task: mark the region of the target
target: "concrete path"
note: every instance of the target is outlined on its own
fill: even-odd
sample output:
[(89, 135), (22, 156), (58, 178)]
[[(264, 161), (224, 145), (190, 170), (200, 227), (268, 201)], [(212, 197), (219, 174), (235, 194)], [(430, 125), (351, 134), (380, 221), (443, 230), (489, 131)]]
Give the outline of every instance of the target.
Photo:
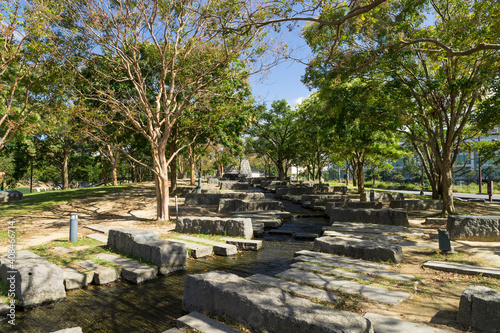
[(336, 255), (332, 254), (318, 252), (307, 250), (302, 250), (294, 253), (295, 257), (304, 255), (305, 256), (320, 258), (333, 261), (351, 263), (356, 265), (369, 267), (373, 267), (381, 269), (391, 269), (393, 266), (373, 262), (359, 259), (355, 259)]
[(461, 264), (449, 262), (433, 261), (427, 261), (423, 266), (427, 268), (449, 272), (453, 272), (461, 274), (477, 275), (482, 274), (483, 276), (487, 276), (496, 278), (500, 278), (500, 268), (477, 266)]
[(296, 262), (290, 265), (293, 268), (297, 268), (302, 270), (324, 274), (340, 276), (346, 278), (353, 279), (357, 279), (361, 280), (370, 281), (374, 280), (374, 277), (347, 271), (313, 264), (313, 263), (304, 262), (300, 261), (301, 262)]
[(388, 289), (376, 287), (323, 275), (315, 273), (304, 271), (297, 269), (290, 269), (283, 272), (276, 274), (276, 276), (293, 281), (302, 282), (329, 290), (340, 290), (344, 292), (355, 294), (360, 294), (364, 297), (379, 302), (394, 305), (398, 305), (410, 296), (410, 294), (397, 291), (393, 291)]
[(97, 240), (104, 243), (107, 243), (108, 239), (108, 237), (102, 234), (98, 233), (94, 234), (92, 234), (86, 235), (86, 237)]
[(156, 266), (154, 267), (143, 265), (137, 262), (114, 255), (106, 253), (101, 253), (97, 255), (97, 258), (105, 260), (112, 262), (121, 267), (121, 274), (122, 278), (132, 283), (137, 284), (153, 279), (157, 276), (158, 270)]
[(203, 238), (198, 238), (189, 236), (181, 235), (177, 236), (177, 237), (183, 240), (191, 241), (192, 242), (196, 242), (213, 246), (213, 250), (216, 255), (227, 256), (229, 256), (237, 254), (237, 247), (234, 245), (218, 242), (213, 241)]
[(370, 320), (373, 324), (375, 333), (399, 333), (403, 332), (414, 333), (441, 333), (450, 332), (452, 331), (447, 331), (428, 326), (423, 325), (385, 316), (372, 313), (366, 313), (363, 317)]
[(415, 276), (402, 274), (394, 272), (362, 266), (350, 263), (337, 262), (325, 259), (309, 257), (310, 256), (298, 256), (293, 259), (296, 262), (305, 262), (314, 263), (327, 266), (348, 269), (367, 274), (376, 275), (399, 280), (408, 281), (413, 280)]
[(188, 314), (177, 319), (177, 328), (188, 328), (204, 333), (237, 333), (238, 331), (224, 324), (214, 320), (198, 312), (194, 311)]
[(211, 246), (190, 242), (173, 238), (169, 238), (170, 241), (177, 242), (185, 244), (186, 248), (191, 250), (191, 256), (196, 259), (210, 256), (213, 252), (213, 247)]
[(83, 227), (91, 230), (96, 231), (100, 233), (107, 234), (109, 232), (110, 228), (101, 226), (97, 224), (93, 224), (91, 225), (87, 225)]
[(326, 301), (331, 303), (335, 303), (339, 299), (339, 295), (333, 292), (327, 291), (320, 289), (276, 278), (260, 274), (256, 274), (246, 278), (252, 281), (257, 283), (270, 285), (278, 287), (284, 290), (292, 292), (299, 295), (311, 298), (315, 298), (321, 301)]

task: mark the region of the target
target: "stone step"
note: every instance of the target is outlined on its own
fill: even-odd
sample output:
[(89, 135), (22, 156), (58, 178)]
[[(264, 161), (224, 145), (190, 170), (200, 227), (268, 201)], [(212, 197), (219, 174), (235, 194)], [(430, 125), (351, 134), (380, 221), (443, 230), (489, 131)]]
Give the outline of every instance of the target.
[(191, 250), (191, 256), (196, 259), (207, 257), (213, 254), (213, 247), (211, 246), (199, 244), (173, 238), (169, 238), (170, 241), (177, 242), (185, 244), (186, 248), (190, 250)]
[(259, 211), (232, 211), (231, 214), (236, 215), (243, 215), (239, 217), (251, 217), (247, 215), (251, 215), (265, 217), (271, 217), (275, 218), (288, 219), (292, 217), (291, 213), (286, 211), (272, 210), (261, 210)]
[(454, 263), (450, 262), (434, 261), (427, 261), (423, 266), (427, 268), (449, 272), (459, 273), (460, 274), (477, 275), (481, 274), (489, 277), (500, 278), (500, 268), (488, 267), (470, 265)]
[(234, 245), (219, 242), (213, 241), (203, 238), (198, 238), (189, 236), (181, 235), (177, 236), (177, 237), (183, 240), (191, 241), (192, 242), (196, 242), (213, 246), (213, 251), (216, 255), (225, 256), (229, 256), (237, 254), (237, 247)]
[(294, 257), (301, 256), (307, 256), (325, 259), (327, 260), (341, 262), (349, 263), (361, 266), (372, 267), (380, 269), (391, 269), (392, 266), (358, 259), (354, 259), (335, 255), (331, 254), (318, 252), (314, 251), (305, 250), (301, 250), (294, 253)]
[(63, 267), (64, 286), (66, 290), (70, 290), (79, 289), (87, 286), (93, 281), (94, 273), (92, 270), (87, 273), (82, 273), (72, 268), (68, 267)]
[(177, 319), (177, 328), (185, 328), (187, 327), (203, 333), (237, 333), (238, 331), (224, 324), (214, 320), (198, 312), (194, 311), (188, 314)]
[(56, 331), (51, 332), (53, 333), (81, 333), (83, 332), (81, 327), (72, 327), (74, 328), (69, 328), (63, 329)]
[(374, 333), (399, 333), (403, 332), (420, 333), (439, 333), (452, 332), (450, 331), (443, 330), (428, 326), (405, 321), (399, 319), (381, 315), (372, 313), (366, 313), (363, 317), (370, 320), (374, 327)]
[(298, 240), (313, 241), (318, 237), (319, 237), (319, 235), (315, 233), (309, 233), (302, 232), (298, 233), (295, 233), (294, 238)]
[(110, 228), (101, 226), (97, 224), (93, 224), (91, 225), (87, 225), (83, 227), (103, 234), (107, 234), (109, 232)]
[(265, 231), (265, 229), (262, 225), (262, 227), (255, 227), (254, 225), (253, 230), (253, 234), (255, 238), (259, 238), (262, 237)]
[(170, 329), (169, 329), (161, 333), (183, 333), (182, 331), (176, 328), (172, 328)]
[(99, 233), (94, 233), (96, 234), (92, 234), (86, 235), (86, 237), (97, 240), (104, 243), (107, 243), (108, 239), (108, 237), (104, 235)]
[(221, 238), (228, 244), (234, 245), (239, 249), (237, 250), (255, 251), (260, 250), (262, 247), (262, 241), (260, 240), (250, 240), (246, 239), (230, 238)]
[(355, 264), (338, 262), (333, 261), (325, 259), (309, 257), (310, 256), (298, 256), (293, 259), (296, 262), (307, 262), (321, 264), (321, 265), (337, 267), (357, 271), (362, 273), (381, 276), (395, 279), (399, 280), (408, 281), (414, 279), (414, 276), (397, 273), (373, 268), (369, 267), (360, 266)]
[(358, 238), (375, 239), (385, 240), (400, 241), (405, 239), (401, 236), (397, 235), (388, 235), (373, 233), (361, 233), (349, 231), (341, 231), (327, 230), (323, 232), (323, 236), (342, 237)]
[(270, 218), (268, 219), (258, 219), (252, 220), (252, 223), (259, 223), (264, 225), (264, 227), (269, 228), (279, 228), (282, 224), (282, 219)]
[(84, 260), (86, 261), (77, 262), (76, 265), (90, 271), (94, 271), (93, 283), (98, 285), (102, 285), (107, 284), (114, 282), (119, 278), (120, 274), (120, 269), (116, 269), (95, 264), (95, 263), (90, 260)]
[(157, 267), (152, 267), (140, 264), (140, 263), (114, 255), (105, 253), (101, 253), (97, 255), (97, 258), (109, 261), (115, 263), (121, 267), (121, 277), (125, 280), (135, 284), (138, 284), (150, 280), (154, 279), (157, 275), (158, 271)]
[(333, 292), (327, 291), (320, 289), (276, 278), (260, 274), (256, 274), (246, 278), (252, 281), (257, 283), (275, 286), (280, 288), (294, 293), (303, 296), (333, 303), (337, 302), (339, 298), (339, 295)]
[[(290, 267), (313, 272), (317, 272), (321, 274), (335, 275), (338, 276), (351, 279), (358, 279), (368, 281), (374, 280), (374, 277), (369, 276), (346, 271), (313, 264), (314, 263), (300, 262), (296, 262), (292, 264), (291, 263)], [(299, 258), (301, 257), (296, 257)]]
[(279, 277), (296, 282), (301, 282), (328, 290), (340, 290), (347, 293), (358, 294), (368, 299), (383, 303), (394, 305), (398, 305), (410, 296), (410, 294), (378, 287), (371, 286), (355, 282), (314, 273), (293, 268), (277, 274), (275, 275)]
[(268, 234), (269, 233), (271, 235), (277, 235), (288, 236), (292, 236), (296, 233), (295, 232), (294, 230), (286, 229), (272, 229), (274, 230), (269, 230)]
[(401, 231), (386, 229), (373, 228), (355, 227), (349, 227), (327, 226), (323, 226), (322, 229), (324, 231), (350, 232), (357, 233), (381, 234), (397, 235), (406, 236), (424, 236), (424, 234), (420, 232), (405, 231)]
[[(395, 225), (374, 224), (372, 223), (350, 222), (334, 222), (329, 226), (335, 227), (346, 228), (367, 229), (386, 230), (391, 231), (394, 233), (399, 232), (403, 235), (411, 235), (420, 236), (424, 234), (422, 232), (414, 231), (407, 227)], [(366, 232), (371, 232), (370, 230)]]

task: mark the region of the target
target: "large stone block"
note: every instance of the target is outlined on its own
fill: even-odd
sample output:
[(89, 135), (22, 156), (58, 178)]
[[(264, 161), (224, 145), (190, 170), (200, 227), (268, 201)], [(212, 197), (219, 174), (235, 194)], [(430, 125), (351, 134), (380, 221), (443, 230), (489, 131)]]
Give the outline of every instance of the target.
[(373, 327), (369, 321), (356, 314), (337, 310), (313, 303), (305, 299), (294, 297), (279, 288), (271, 286), (254, 283), (230, 273), (214, 271), (207, 273), (187, 276), (185, 280), (183, 301), (182, 305), (184, 311), (207, 311), (248, 325), (254, 330), (259, 331), (296, 333), (300, 332), (373, 332)]
[(492, 333), (496, 333), (500, 332), (500, 291), (486, 287), (470, 285), (461, 295), (457, 320), (458, 323), (470, 326), (483, 332)]
[(185, 269), (188, 257), (188, 253), (185, 245), (181, 243), (164, 240), (159, 239), (155, 233), (149, 230), (129, 228), (119, 228), (117, 229), (110, 229), (108, 239), (108, 246), (125, 252), (132, 255), (142, 258), (151, 262), (158, 266), (158, 271), (162, 274), (168, 274), (172, 272)]
[(356, 222), (391, 225), (409, 226), (408, 216), (406, 211), (402, 209), (392, 209), (388, 208), (376, 209), (365, 209), (343, 208), (338, 208), (336, 207), (328, 210), (331, 222)]
[(354, 201), (350, 202), (345, 202), (341, 207), (345, 208), (364, 209), (382, 209), (383, 205), (384, 204), (380, 201)]
[(64, 274), (62, 269), (56, 265), (51, 263), (45, 259), (27, 250), (16, 251), (14, 264), (12, 268), (7, 254), (0, 257), (0, 276), (5, 283), (10, 286), (12, 282), (15, 286), (15, 293), (18, 300), (17, 306), (28, 308), (39, 304), (56, 301), (65, 298), (66, 294), (64, 284)]
[(325, 236), (315, 239), (314, 244), (314, 251), (333, 254), (349, 256), (350, 257), (369, 260), (374, 260), (391, 261), (395, 263), (399, 263), (403, 257), (402, 247), (389, 242), (357, 239), (348, 239)]
[(243, 192), (229, 192), (227, 193), (190, 193), (186, 194), (185, 205), (192, 205), (196, 206), (203, 205), (218, 205), (221, 199), (229, 199), (256, 200), (264, 200), (265, 198), (264, 193), (251, 192), (247, 193)]
[[(388, 202), (398, 200), (404, 200), (404, 194), (402, 193), (386, 192), (374, 192), (374, 200), (377, 201)], [(366, 192), (360, 195), (362, 196), (360, 197), (361, 201), (370, 201), (370, 193)]]
[(15, 190), (12, 190), (8, 191), (0, 191), (0, 202), (7, 202), (14, 201), (18, 201), (23, 199), (23, 194), (20, 192)]
[(250, 184), (245, 182), (231, 181), (220, 181), (219, 186), (220, 186), (220, 190), (250, 190), (251, 188)]
[(442, 210), (442, 200), (424, 199), (420, 199), (418, 200), (395, 200), (390, 202), (389, 208), (399, 208), (404, 209), (408, 211), (413, 210)]
[(469, 216), (449, 215), (447, 223), (447, 229), (450, 234), (450, 238), (453, 240), (465, 240), (488, 241), (500, 241), (500, 216)]
[(284, 210), (283, 202), (272, 200), (261, 200), (253, 201), (249, 200), (233, 199), (221, 199), (219, 202), (218, 213), (229, 213), (237, 211), (253, 211), (276, 210)]
[(180, 233), (197, 233), (243, 237), (247, 239), (251, 239), (253, 234), (252, 221), (250, 218), (230, 218), (208, 217), (197, 217), (194, 216), (190, 217), (182, 217), (177, 220), (175, 230)]
[(287, 195), (290, 196), (300, 196), (304, 194), (314, 194), (315, 190), (313, 186), (301, 185), (294, 185), (286, 187), (282, 186), (277, 186), (276, 189), (276, 198), (280, 199)]

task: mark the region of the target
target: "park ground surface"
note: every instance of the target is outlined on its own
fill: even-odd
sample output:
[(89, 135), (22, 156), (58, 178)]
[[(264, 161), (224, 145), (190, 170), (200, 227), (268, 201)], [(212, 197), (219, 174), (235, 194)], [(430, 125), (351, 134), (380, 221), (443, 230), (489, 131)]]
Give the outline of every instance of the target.
[[(0, 203), (0, 253), (6, 252), (8, 241), (6, 233), (8, 222), (15, 221), (17, 237), (17, 249), (26, 249), (33, 246), (47, 243), (56, 239), (68, 239), (70, 213), (79, 213), (79, 237), (96, 232), (82, 227), (86, 225), (96, 224), (106, 227), (124, 227), (145, 228), (157, 231), (163, 235), (168, 235), (175, 227), (174, 223), (158, 223), (154, 221), (156, 214), (155, 188), (151, 182), (135, 185), (129, 185), (116, 188), (106, 187), (89, 190), (74, 190), (61, 198), (62, 191), (27, 195), (22, 202)], [(411, 293), (411, 299), (396, 307), (374, 302), (362, 302), (352, 305), (350, 309), (359, 313), (373, 312), (419, 323), (433, 323), (438, 327), (460, 332), (465, 328), (454, 324), (461, 293), (471, 284), (488, 286), (500, 290), (500, 283), (499, 279), (442, 272), (426, 269), (421, 266), (428, 260), (445, 260), (500, 268), (500, 242), (453, 242), (457, 254), (447, 256), (440, 254), (438, 250), (424, 247), (404, 248), (404, 261), (395, 267), (396, 272), (418, 276), (418, 280), (407, 283), (388, 282), (393, 289)], [(471, 215), (500, 215), (500, 203), (483, 203), (457, 202), (457, 213)], [(411, 225), (426, 233), (436, 233), (438, 228), (445, 228), (445, 225), (424, 225), (425, 217), (441, 215), (438, 211), (409, 213)], [(40, 200), (41, 195), (52, 194), (50, 204), (45, 200)], [(437, 240), (423, 239), (423, 243), (436, 244)], [(171, 197), (171, 206), (175, 205), (175, 199)]]

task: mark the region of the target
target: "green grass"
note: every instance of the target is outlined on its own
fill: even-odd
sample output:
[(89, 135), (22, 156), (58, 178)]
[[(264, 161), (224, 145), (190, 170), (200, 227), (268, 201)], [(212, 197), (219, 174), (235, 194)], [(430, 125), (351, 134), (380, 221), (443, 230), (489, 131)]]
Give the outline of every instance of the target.
[(49, 210), (56, 205), (74, 200), (90, 197), (101, 197), (111, 193), (123, 191), (132, 189), (133, 187), (129, 185), (124, 185), (120, 186), (106, 186), (78, 189), (72, 189), (68, 190), (33, 193), (24, 195), (24, 200), (0, 203), (0, 218), (16, 217), (28, 214), (33, 215), (34, 212), (39, 211), (44, 211)]

